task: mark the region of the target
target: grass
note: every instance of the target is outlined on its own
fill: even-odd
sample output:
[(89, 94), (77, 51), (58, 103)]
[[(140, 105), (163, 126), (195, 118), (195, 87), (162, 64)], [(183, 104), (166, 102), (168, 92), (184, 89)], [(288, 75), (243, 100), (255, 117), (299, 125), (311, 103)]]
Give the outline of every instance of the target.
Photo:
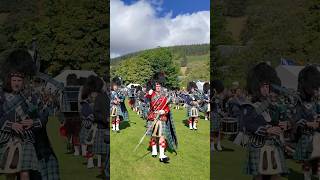
[(113, 180), (132, 179), (150, 179), (154, 180), (173, 179), (192, 179), (207, 180), (210, 176), (210, 166), (209, 127), (209, 121), (200, 120), (198, 131), (191, 131), (186, 127), (184, 123), (186, 112), (183, 108), (183, 110), (173, 110), (173, 116), (179, 143), (179, 148), (176, 155), (173, 153), (166, 152), (166, 155), (170, 157), (170, 163), (166, 164), (160, 163), (158, 158), (152, 158), (150, 151), (147, 150), (150, 138), (146, 137), (136, 152), (132, 152), (145, 132), (145, 121), (140, 118), (133, 112), (129, 109), (130, 127), (121, 130), (121, 133), (117, 133), (111, 132), (111, 155), (110, 164), (111, 177)]
[(191, 56), (187, 56), (187, 58), (188, 64), (194, 62), (201, 61), (205, 61), (210, 59), (209, 55), (210, 57), (209, 53), (204, 55)]
[[(62, 138), (59, 134), (59, 121), (55, 118), (50, 118), (48, 123), (47, 126), (47, 130), (50, 141), (53, 147), (54, 151), (57, 156), (59, 162), (60, 170), (60, 174), (61, 180), (98, 180), (97, 175), (99, 175), (99, 171), (97, 168), (91, 169), (87, 169), (85, 164), (86, 160), (80, 156), (76, 157), (71, 154), (66, 154), (66, 144), (64, 138)], [(5, 179), (4, 176), (0, 176), (0, 180)]]
[[(225, 149), (221, 152), (213, 152), (212, 156), (213, 158), (211, 165), (212, 173), (214, 178), (212, 179), (215, 180), (225, 179), (228, 180), (248, 180), (252, 179), (251, 177), (244, 174), (244, 163), (246, 159), (246, 154), (245, 149), (239, 146), (234, 144), (230, 141), (226, 140), (223, 140), (222, 145)], [(291, 173), (288, 177), (284, 177), (280, 179), (282, 180), (299, 180), (303, 179), (303, 175), (301, 171), (301, 166), (292, 160), (288, 159), (287, 162), (289, 168)]]

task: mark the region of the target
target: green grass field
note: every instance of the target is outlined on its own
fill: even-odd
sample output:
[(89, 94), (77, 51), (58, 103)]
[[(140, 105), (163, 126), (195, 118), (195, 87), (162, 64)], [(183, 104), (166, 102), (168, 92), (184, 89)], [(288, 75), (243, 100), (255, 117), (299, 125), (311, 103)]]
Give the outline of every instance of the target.
[(120, 133), (111, 132), (110, 138), (111, 140), (111, 151), (110, 168), (112, 180), (135, 179), (159, 180), (168, 179), (187, 179), (208, 180), (210, 176), (210, 168), (209, 121), (200, 120), (198, 127), (198, 131), (190, 131), (183, 122), (186, 118), (186, 110), (173, 110), (173, 116), (176, 128), (179, 143), (179, 147), (177, 151), (177, 156), (173, 153), (166, 152), (166, 155), (170, 157), (170, 163), (166, 164), (160, 163), (158, 158), (152, 158), (150, 151), (147, 150), (150, 138), (146, 137), (141, 145), (136, 152), (132, 152), (145, 132), (146, 128), (144, 127), (145, 123), (139, 116), (130, 109), (129, 111), (130, 127), (122, 129)]
[[(225, 139), (222, 143), (224, 150), (221, 152), (213, 152), (211, 167), (213, 176), (213, 180), (249, 180), (253, 178), (244, 174), (244, 163), (246, 159), (246, 154), (245, 149), (239, 146), (234, 144), (230, 141)], [(303, 176), (300, 165), (296, 163), (292, 160), (287, 160), (288, 166), (291, 172), (288, 177), (283, 177), (282, 180), (303, 180)]]
[[(55, 153), (56, 153), (59, 162), (60, 170), (60, 174), (61, 180), (100, 180), (95, 176), (99, 175), (99, 171), (98, 168), (91, 169), (87, 169), (85, 164), (86, 160), (80, 156), (76, 157), (71, 154), (66, 154), (66, 145), (65, 141), (59, 134), (59, 121), (55, 118), (50, 118), (48, 123), (47, 126), (48, 135), (49, 137)], [(4, 176), (0, 176), (0, 180), (5, 179)]]

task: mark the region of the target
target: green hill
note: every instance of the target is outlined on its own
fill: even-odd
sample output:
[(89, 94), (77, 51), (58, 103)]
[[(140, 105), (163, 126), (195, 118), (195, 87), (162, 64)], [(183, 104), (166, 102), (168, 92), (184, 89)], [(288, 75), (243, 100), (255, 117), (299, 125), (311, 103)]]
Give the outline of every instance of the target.
[[(178, 46), (166, 47), (171, 53), (173, 57), (173, 62), (178, 65), (180, 70), (179, 77), (181, 86), (184, 87), (186, 86), (188, 81), (195, 80), (201, 80), (208, 81), (210, 76), (210, 65), (209, 61), (210, 59), (209, 48), (209, 44), (203, 44), (201, 45), (192, 45)], [(123, 56), (111, 59), (111, 73), (117, 69), (122, 62), (139, 57), (141, 55), (146, 52), (155, 52), (158, 48), (150, 49), (128, 54)]]

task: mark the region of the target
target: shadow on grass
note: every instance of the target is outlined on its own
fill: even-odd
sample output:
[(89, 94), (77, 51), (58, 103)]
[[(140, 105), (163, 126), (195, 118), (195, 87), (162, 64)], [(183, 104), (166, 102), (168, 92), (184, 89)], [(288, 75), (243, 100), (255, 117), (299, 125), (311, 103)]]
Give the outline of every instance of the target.
[(183, 121), (182, 119), (182, 124), (184, 124), (184, 126), (189, 128), (188, 119), (184, 119)]
[[(120, 128), (120, 130), (126, 129), (127, 128), (131, 126), (130, 123), (130, 121), (122, 121), (119, 128)], [(132, 122), (131, 121), (131, 123), (132, 123)]]

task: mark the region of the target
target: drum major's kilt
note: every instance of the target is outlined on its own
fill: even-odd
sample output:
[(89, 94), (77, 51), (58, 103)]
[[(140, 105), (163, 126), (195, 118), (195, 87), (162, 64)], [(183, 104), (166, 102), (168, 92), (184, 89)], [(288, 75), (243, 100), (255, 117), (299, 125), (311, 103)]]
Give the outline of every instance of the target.
[(94, 142), (92, 148), (92, 152), (95, 154), (106, 154), (107, 152), (107, 144), (105, 140), (106, 132), (108, 130), (104, 129), (98, 129), (96, 133)]
[[(36, 151), (32, 143), (28, 142), (21, 142), (22, 150), (22, 155), (20, 159), (19, 158), (21, 165), (21, 169), (19, 170), (37, 170), (39, 169), (38, 160), (36, 153)], [(6, 144), (2, 144), (1, 146), (0, 144), (0, 156), (1, 158), (5, 150)]]
[[(259, 173), (260, 154), (261, 148), (259, 148), (253, 147), (250, 143), (247, 148), (247, 158), (245, 168), (246, 174), (251, 175), (258, 175)], [(282, 171), (283, 170), (282, 174), (288, 174), (289, 172), (286, 164), (284, 155), (281, 147), (276, 145), (276, 149), (278, 149), (281, 167)], [(266, 143), (268, 144), (269, 140), (267, 140)]]
[(312, 135), (302, 135), (301, 138), (299, 138), (297, 145), (296, 143), (295, 152), (292, 159), (300, 161), (305, 160), (309, 160), (310, 157), (312, 152)]
[[(173, 149), (174, 149), (174, 141), (171, 136), (171, 133), (166, 121), (160, 121), (161, 123), (162, 129), (162, 133), (161, 131), (162, 136), (164, 136), (168, 144), (168, 148)], [(154, 121), (148, 121), (147, 124), (147, 130), (148, 130), (146, 134), (148, 136), (152, 136), (154, 128), (149, 127), (153, 125)]]
[(60, 179), (59, 174), (59, 165), (57, 160), (55, 156), (53, 155), (51, 155), (48, 159), (47, 163), (46, 160), (44, 158), (39, 161), (39, 170), (41, 174), (43, 180), (58, 180)]

